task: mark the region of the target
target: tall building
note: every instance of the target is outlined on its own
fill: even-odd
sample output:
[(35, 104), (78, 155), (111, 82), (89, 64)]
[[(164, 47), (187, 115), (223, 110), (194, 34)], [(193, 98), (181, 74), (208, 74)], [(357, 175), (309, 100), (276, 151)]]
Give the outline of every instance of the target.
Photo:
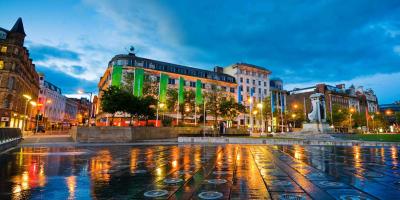
[(89, 99), (81, 97), (82, 98), (69, 98), (70, 101), (74, 101), (77, 106), (76, 122), (78, 125), (82, 125), (87, 123), (89, 119), (90, 111), (92, 104), (89, 100)]
[[(196, 80), (201, 80), (203, 92), (208, 91), (215, 87), (219, 89), (221, 96), (229, 98), (236, 98), (237, 85), (234, 76), (223, 73), (222, 68), (217, 67), (212, 71), (194, 68), (192, 67), (174, 64), (145, 58), (139, 57), (132, 53), (129, 54), (117, 55), (111, 59), (104, 74), (100, 79), (98, 86), (99, 92), (97, 103), (94, 107), (96, 108), (97, 120), (104, 122), (106, 117), (105, 113), (103, 114), (99, 105), (101, 104), (102, 91), (115, 84), (127, 85), (129, 77), (134, 77), (134, 73), (136, 68), (144, 69), (145, 81), (153, 82), (157, 85), (161, 73), (167, 74), (169, 78), (168, 83), (168, 88), (177, 88), (179, 84), (179, 79), (180, 77), (184, 78), (185, 90), (194, 90), (196, 87)], [(116, 83), (112, 77), (114, 71), (115, 73), (117, 68), (121, 69), (122, 66), (121, 79)]]
[(283, 82), (280, 78), (275, 78), (270, 80), (271, 102), (271, 108), (272, 118), (271, 116), (272, 122), (269, 124), (274, 124), (270, 127), (270, 126), (267, 128), (273, 131), (281, 131), (285, 132), (285, 130), (288, 130), (287, 124), (285, 121), (285, 115), (287, 104), (287, 97), (288, 93), (283, 87)]
[(45, 127), (48, 129), (52, 129), (59, 128), (62, 124), (64, 120), (64, 115), (66, 104), (66, 97), (62, 95), (61, 89), (53, 84), (45, 80), (45, 76), (43, 74), (39, 74), (40, 89), (39, 94), (38, 105), (38, 109), (41, 114), (43, 114), (43, 118), (45, 123)]
[[(11, 29), (11, 31), (0, 27), (0, 118), (1, 116), (0, 127), (16, 127), (28, 129), (34, 121), (29, 115), (34, 108), (33, 105), (27, 102), (31, 101), (36, 101), (39, 93), (39, 80), (38, 75), (35, 70), (35, 66), (32, 62), (28, 49), (24, 45), (24, 40), (26, 36), (22, 20), (23, 19), (19, 18)], [(32, 122), (29, 124), (26, 122)]]
[[(223, 68), (223, 72), (232, 76), (234, 76), (238, 84), (237, 101), (242, 104), (246, 106), (249, 110), (256, 109), (256, 105), (261, 102), (267, 97), (270, 96), (270, 81), (269, 77), (272, 72), (263, 67), (245, 63), (237, 63)], [(255, 115), (250, 111), (249, 113), (243, 114), (239, 117), (239, 121), (240, 125), (246, 125), (261, 128), (262, 124), (261, 119), (253, 116)]]

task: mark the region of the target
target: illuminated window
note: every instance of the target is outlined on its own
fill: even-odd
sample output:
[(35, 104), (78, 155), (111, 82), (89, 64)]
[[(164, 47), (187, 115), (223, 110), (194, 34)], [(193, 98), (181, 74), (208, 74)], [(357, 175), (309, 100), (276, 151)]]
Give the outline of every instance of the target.
[(3, 69), (4, 69), (4, 61), (0, 60), (0, 70)]
[(2, 53), (6, 53), (7, 51), (7, 46), (2, 46), (1, 51)]

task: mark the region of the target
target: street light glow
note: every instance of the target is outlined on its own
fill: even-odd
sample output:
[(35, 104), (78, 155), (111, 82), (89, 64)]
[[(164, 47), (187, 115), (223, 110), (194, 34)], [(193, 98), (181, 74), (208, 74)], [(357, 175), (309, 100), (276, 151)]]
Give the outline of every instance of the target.
[(353, 113), (355, 112), (355, 109), (354, 108), (350, 108), (350, 112)]
[(294, 109), (297, 109), (299, 107), (297, 106), (299, 105), (295, 104), (293, 105)]
[(25, 94), (22, 96), (28, 100), (28, 101), (32, 99), (32, 97), (30, 95), (26, 94)]
[(257, 107), (261, 109), (263, 107), (262, 103), (258, 103), (257, 106)]
[(35, 101), (31, 101), (30, 104), (33, 106), (37, 106), (37, 103)]

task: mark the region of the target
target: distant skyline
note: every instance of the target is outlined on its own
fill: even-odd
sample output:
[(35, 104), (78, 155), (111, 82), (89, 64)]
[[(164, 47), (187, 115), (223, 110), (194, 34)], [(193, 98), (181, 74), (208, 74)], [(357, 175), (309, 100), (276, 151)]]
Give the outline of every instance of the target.
[(0, 0), (0, 27), (10, 29), (18, 17), (22, 17), (27, 36), (25, 42), (38, 71), (45, 73), (47, 80), (61, 88), (64, 94), (71, 95), (76, 94), (78, 89), (97, 92), (97, 83), (107, 66), (108, 62), (114, 55), (124, 53), (132, 45), (136, 47), (138, 56), (210, 70), (215, 66), (225, 66), (238, 62), (244, 62), (266, 67), (273, 72), (272, 77), (279, 77), (284, 81), (285, 89), (290, 90), (296, 87), (305, 87), (321, 83), (335, 84), (345, 83), (347, 88), (353, 84), (375, 89), (380, 103), (392, 103), (400, 98), (400, 1), (362, 0), (345, 1), (335, 0), (316, 1), (312, 0), (292, 1), (279, 0), (273, 1), (173, 1), (151, 1), (114, 0), (12, 1)]

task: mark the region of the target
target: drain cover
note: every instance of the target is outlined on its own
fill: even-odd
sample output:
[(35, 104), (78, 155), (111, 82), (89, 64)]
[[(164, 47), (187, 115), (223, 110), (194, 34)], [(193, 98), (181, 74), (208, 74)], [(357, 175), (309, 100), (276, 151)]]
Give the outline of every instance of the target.
[(164, 183), (169, 184), (175, 184), (179, 183), (183, 181), (183, 179), (179, 178), (168, 178), (164, 180)]
[(151, 190), (144, 193), (145, 198), (146, 197), (151, 197), (151, 198), (164, 196), (168, 194), (168, 191), (164, 190)]
[(304, 200), (306, 199), (305, 196), (298, 194), (282, 194), (278, 196), (278, 199), (281, 200)]
[(206, 192), (201, 192), (198, 196), (199, 198), (207, 200), (211, 200), (218, 199), (223, 197), (223, 194), (219, 192), (213, 191), (208, 191)]
[(208, 183), (211, 184), (222, 184), (227, 183), (227, 180), (225, 179), (210, 179), (205, 181)]
[(356, 195), (341, 195), (340, 198), (342, 200), (370, 200), (370, 198), (362, 196)]
[(322, 186), (327, 187), (342, 187), (346, 185), (340, 182), (328, 181), (321, 181), (318, 183)]

